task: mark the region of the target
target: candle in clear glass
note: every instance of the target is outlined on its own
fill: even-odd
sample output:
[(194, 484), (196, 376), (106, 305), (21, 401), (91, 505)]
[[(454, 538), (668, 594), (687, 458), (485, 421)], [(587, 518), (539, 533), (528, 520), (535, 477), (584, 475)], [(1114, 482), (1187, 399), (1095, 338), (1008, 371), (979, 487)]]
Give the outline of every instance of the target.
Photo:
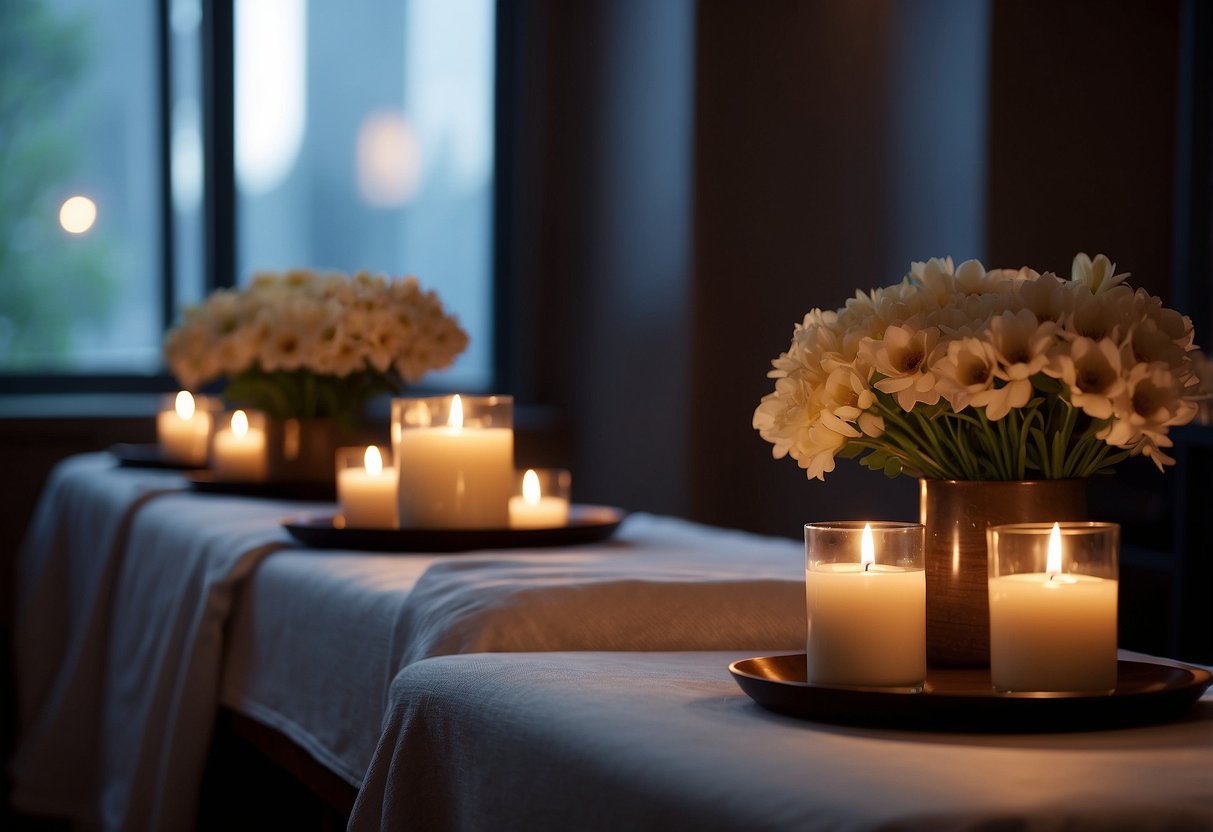
[(514, 470), (513, 455), (512, 396), (464, 396), (458, 395), (392, 400), (392, 433), (398, 473), (398, 519), (402, 528), (509, 528), (509, 499), (513, 490)]
[(220, 427), (215, 433), (211, 453), (211, 466), (216, 479), (227, 481), (258, 482), (266, 480), (268, 470), (265, 414), (257, 411), (236, 410), (232, 414), (228, 425)]
[(565, 469), (527, 469), (517, 473), (515, 491), (509, 502), (510, 528), (552, 528), (568, 525), (571, 474)]
[(1117, 682), (1118, 525), (1111, 523), (1016, 523), (988, 529), (991, 677), (994, 688), (1003, 691), (1112, 691)]
[(201, 466), (206, 463), (208, 447), (214, 423), (213, 414), (221, 409), (217, 399), (201, 396), (196, 397), (187, 391), (181, 391), (174, 395), (163, 397), (157, 416), (157, 441), (160, 458), (167, 463), (191, 466)]
[(923, 566), (923, 527), (919, 524), (872, 521), (842, 521), (806, 524), (807, 681), (814, 685), (920, 688), (926, 677), (925, 640), (925, 574)]
[(391, 452), (374, 445), (366, 447), (339, 448), (337, 452), (336, 483), (338, 500), (346, 528), (397, 528), (397, 496), (398, 474), (393, 466)]

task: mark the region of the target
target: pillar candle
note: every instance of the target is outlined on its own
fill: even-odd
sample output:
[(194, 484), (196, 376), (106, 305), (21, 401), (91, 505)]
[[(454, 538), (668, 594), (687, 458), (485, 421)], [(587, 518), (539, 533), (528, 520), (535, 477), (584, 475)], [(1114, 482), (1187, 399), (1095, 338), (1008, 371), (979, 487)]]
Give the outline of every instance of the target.
[(395, 468), (383, 465), (382, 454), (376, 446), (369, 446), (364, 451), (360, 465), (338, 466), (336, 473), (337, 493), (346, 528), (397, 528), (397, 472)]
[(247, 414), (241, 409), (233, 413), (229, 426), (220, 428), (215, 434), (212, 452), (211, 466), (217, 479), (229, 481), (257, 482), (266, 480), (267, 465), (266, 433), (263, 425), (258, 423), (251, 424)]
[[(806, 593), (808, 624), (806, 657), (809, 683), (827, 686), (861, 686), (916, 687), (925, 680), (925, 573), (921, 566), (922, 527), (914, 524), (878, 524), (878, 528), (893, 526), (899, 534), (903, 528), (910, 530), (901, 545), (916, 547), (917, 564), (900, 565), (877, 562), (871, 524), (864, 524), (862, 531), (853, 527), (858, 524), (836, 524), (856, 533), (844, 541), (842, 548), (852, 548), (851, 561), (822, 556), (815, 546), (811, 523), (806, 529), (807, 560)], [(852, 545), (858, 535), (859, 546)]]
[(543, 493), (538, 474), (530, 469), (525, 472), (522, 481), (521, 494), (511, 497), (509, 501), (509, 516), (511, 528), (552, 528), (568, 525), (569, 509), (569, 500), (567, 494)]
[(193, 396), (187, 391), (181, 391), (175, 397), (173, 407), (161, 409), (157, 415), (157, 440), (160, 457), (164, 462), (190, 466), (201, 466), (206, 463), (208, 447), (212, 426), (212, 415), (206, 408), (198, 407)]
[[(991, 678), (995, 688), (1006, 691), (1109, 691), (1115, 688), (1117, 677), (1117, 580), (1079, 572), (1063, 572), (1063, 549), (1060, 525), (1055, 523), (1048, 535), (1048, 557), (1043, 571), (993, 575), (989, 581)], [(997, 559), (1002, 547), (992, 542), (991, 558)]]
[[(405, 425), (397, 439), (397, 450), (399, 523), (402, 528), (509, 528), (509, 501), (513, 488), (513, 429), (488, 423), (464, 423), (462, 398), (456, 395), (450, 403), (447, 424), (439, 426)], [(506, 397), (488, 397), (496, 404)]]

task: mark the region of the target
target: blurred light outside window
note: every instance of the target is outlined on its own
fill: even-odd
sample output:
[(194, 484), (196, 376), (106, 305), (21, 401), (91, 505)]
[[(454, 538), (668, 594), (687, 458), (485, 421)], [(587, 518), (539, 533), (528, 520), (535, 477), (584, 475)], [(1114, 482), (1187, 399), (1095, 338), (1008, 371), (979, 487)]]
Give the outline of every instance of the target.
[(471, 336), (471, 345), (451, 370), (426, 377), (427, 387), (485, 387), (491, 383), (492, 351), (491, 247), (493, 172), (494, 0), (409, 0), (384, 4), (378, 0), (235, 0), (235, 45), (238, 284), (245, 284), (257, 271), (302, 268), (417, 276), (424, 288), (435, 290)]
[[(426, 378), (427, 387), (488, 387), (492, 377), (492, 230), (495, 3), (491, 0), (234, 0), (236, 53), (237, 272), (230, 281), (244, 285), (256, 271), (307, 268), (417, 276), (424, 287), (435, 290), (471, 335), (471, 346), (453, 369)], [(205, 296), (202, 28), (205, 0), (168, 0), (170, 205), (162, 204), (157, 0), (101, 4), (87, 0), (0, 0), (0, 374), (153, 375), (162, 371), (164, 292), (170, 288), (176, 310)], [(172, 273), (164, 274), (163, 212), (169, 210), (173, 235)]]
[(158, 131), (156, 6), (154, 2), (105, 4), (75, 0), (3, 0), (0, 4), (0, 373), (154, 373), (159, 369), (162, 316), (160, 162)]

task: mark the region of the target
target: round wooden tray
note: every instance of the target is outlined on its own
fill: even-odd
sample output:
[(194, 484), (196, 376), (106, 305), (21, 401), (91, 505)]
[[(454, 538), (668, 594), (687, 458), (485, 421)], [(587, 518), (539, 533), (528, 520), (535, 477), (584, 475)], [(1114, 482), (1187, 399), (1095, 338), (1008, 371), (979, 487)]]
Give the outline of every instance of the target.
[(341, 516), (330, 514), (308, 514), (287, 518), (282, 525), (297, 539), (313, 548), (365, 551), (427, 552), (461, 552), (486, 549), (551, 547), (584, 544), (602, 540), (612, 536), (626, 514), (622, 509), (603, 506), (572, 505), (567, 525), (550, 528), (518, 529), (428, 529), (418, 528), (399, 529), (345, 528)]
[(930, 670), (922, 691), (814, 686), (807, 683), (806, 656), (802, 653), (738, 660), (728, 668), (743, 691), (763, 707), (787, 715), (823, 722), (940, 731), (995, 732), (1049, 732), (1098, 729), (1164, 722), (1178, 718), (1213, 684), (1213, 674), (1197, 667), (1141, 661), (1118, 661), (1118, 686), (1110, 693), (1004, 693), (993, 690), (988, 669)]

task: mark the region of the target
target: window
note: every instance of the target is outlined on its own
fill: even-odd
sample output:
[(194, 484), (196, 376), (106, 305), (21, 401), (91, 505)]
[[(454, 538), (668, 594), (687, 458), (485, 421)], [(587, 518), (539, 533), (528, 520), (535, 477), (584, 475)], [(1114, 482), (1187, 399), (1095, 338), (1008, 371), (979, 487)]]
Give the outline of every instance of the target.
[[(423, 286), (436, 290), (472, 337), (469, 349), (451, 369), (426, 380), (436, 386), (487, 387), (492, 383), (492, 237), (495, 10), (494, 0), (413, 0), (387, 4), (373, 0), (227, 0), (168, 0), (100, 6), (75, 0), (34, 0), (0, 4), (0, 283), (0, 374), (159, 374), (161, 336), (182, 305), (199, 301), (215, 284), (243, 284), (257, 271), (303, 267), (418, 276)], [(208, 184), (222, 174), (225, 152), (234, 195), (225, 211), (208, 213)], [(235, 128), (208, 145), (208, 121), (231, 112)], [(231, 31), (208, 39), (206, 15), (231, 14)], [(232, 90), (207, 89), (207, 78), (233, 76)], [(210, 76), (203, 69), (208, 59), (226, 65)], [(231, 224), (224, 235), (208, 225)]]
[(61, 0), (0, 3), (0, 372), (153, 372), (158, 366), (161, 317), (160, 169), (158, 144), (156, 14), (152, 3), (90, 4)]

